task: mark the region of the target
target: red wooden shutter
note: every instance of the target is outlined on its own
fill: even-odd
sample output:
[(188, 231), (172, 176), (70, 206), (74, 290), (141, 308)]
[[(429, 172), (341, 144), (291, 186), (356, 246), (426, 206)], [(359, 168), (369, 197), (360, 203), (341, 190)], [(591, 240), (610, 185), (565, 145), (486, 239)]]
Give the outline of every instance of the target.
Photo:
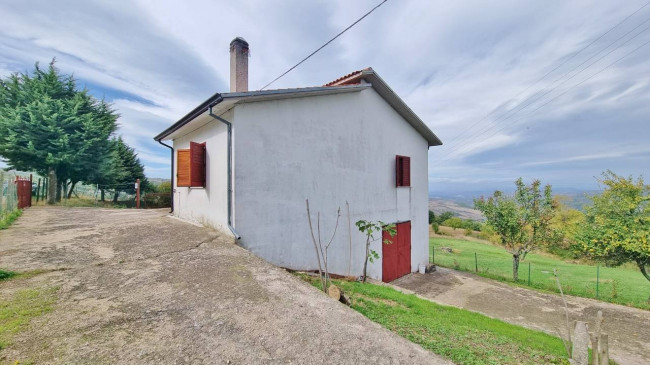
[(410, 186), (410, 157), (397, 155), (396, 158), (396, 186)]
[(402, 158), (402, 186), (410, 187), (410, 157), (404, 156)]
[(177, 151), (177, 187), (190, 187), (190, 150), (186, 149)]
[(205, 171), (206, 173), (205, 158), (206, 152), (205, 143), (200, 143), (190, 142), (190, 186), (195, 187), (205, 187)]

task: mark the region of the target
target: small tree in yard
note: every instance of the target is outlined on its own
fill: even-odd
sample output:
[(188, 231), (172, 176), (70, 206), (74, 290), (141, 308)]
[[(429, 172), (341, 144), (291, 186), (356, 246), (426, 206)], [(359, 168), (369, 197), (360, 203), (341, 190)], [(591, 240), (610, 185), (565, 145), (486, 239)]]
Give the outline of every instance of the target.
[(453, 230), (456, 230), (457, 228), (461, 228), (463, 227), (463, 223), (462, 219), (457, 217), (453, 217), (448, 219), (443, 222), (442, 221), (442, 225), (447, 226), (453, 228)]
[(328, 250), (333, 241), (337, 231), (340, 217), (340, 207), (338, 207), (335, 227), (331, 237), (327, 242), (322, 241), (321, 235), (320, 218), (320, 212), (317, 213), (317, 219), (316, 223), (317, 229), (317, 233), (315, 236), (311, 217), (311, 213), (308, 198), (306, 204), (307, 215), (311, 236), (318, 262), (319, 277), (321, 282), (322, 290), (327, 293), (330, 282), (328, 263)]
[[(387, 224), (381, 221), (372, 221), (360, 220), (355, 223), (358, 228), (358, 230), (366, 235), (366, 246), (364, 263), (362, 277), (362, 282), (365, 283), (367, 275), (367, 264), (369, 260), (372, 264), (375, 259), (379, 259), (379, 254), (370, 248), (370, 243), (377, 240), (374, 236), (374, 234), (378, 233), (383, 235), (383, 231), (386, 231), (391, 237), (394, 237), (396, 233), (396, 226), (393, 224)], [(382, 244), (392, 244), (391, 240), (387, 239), (383, 239)]]
[(552, 197), (550, 185), (546, 185), (542, 193), (539, 180), (534, 180), (530, 186), (526, 186), (520, 177), (515, 183), (517, 188), (514, 196), (507, 196), (499, 191), (495, 191), (492, 197), (475, 200), (476, 209), (480, 210), (486, 218), (486, 224), (491, 227), (500, 238), (500, 242), (513, 257), (513, 280), (517, 282), (519, 262), (524, 259), (526, 255), (548, 239), (550, 222), (554, 215), (556, 207)]
[(602, 261), (610, 265), (617, 266), (630, 261), (635, 263), (646, 279), (650, 280), (647, 266), (650, 266), (650, 186), (645, 185), (642, 178), (635, 180), (619, 176), (609, 170), (603, 173), (603, 179), (598, 181), (606, 186), (601, 194), (591, 197), (593, 205), (587, 208), (586, 217), (586, 223), (575, 235), (576, 240), (580, 245), (581, 250), (591, 258)]

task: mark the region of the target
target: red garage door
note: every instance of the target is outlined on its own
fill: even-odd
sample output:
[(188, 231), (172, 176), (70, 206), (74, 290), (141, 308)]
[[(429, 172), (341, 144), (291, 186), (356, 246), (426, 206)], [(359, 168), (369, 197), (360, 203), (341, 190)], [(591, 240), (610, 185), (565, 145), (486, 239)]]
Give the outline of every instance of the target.
[(385, 282), (390, 282), (411, 272), (411, 221), (396, 224), (397, 233), (392, 239), (386, 231), (383, 232), (383, 240), (388, 240), (392, 242), (391, 244), (382, 244), (382, 263), (383, 267), (382, 280)]

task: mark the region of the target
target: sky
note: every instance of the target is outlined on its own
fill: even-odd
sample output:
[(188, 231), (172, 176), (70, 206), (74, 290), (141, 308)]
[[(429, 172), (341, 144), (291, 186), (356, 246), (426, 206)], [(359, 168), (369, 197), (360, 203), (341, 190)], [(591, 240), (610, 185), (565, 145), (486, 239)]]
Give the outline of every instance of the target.
[[(537, 179), (559, 191), (598, 189), (597, 178), (606, 168), (624, 176), (650, 176), (650, 17), (650, 7), (645, 0), (625, 1), (436, 1), (390, 0), (338, 39), (268, 88), (317, 86), (370, 65), (445, 143), (429, 149), (429, 192), (433, 196), (488, 192), (494, 189), (511, 189), (516, 178)], [(249, 90), (261, 88), (381, 2), (377, 0), (301, 0), (181, 1), (160, 0), (116, 1), (66, 0), (60, 1), (0, 0), (0, 77), (32, 70), (35, 61), (45, 65), (54, 57), (61, 72), (74, 75), (95, 97), (108, 99), (120, 115), (118, 133), (136, 150), (149, 177), (169, 177), (169, 150), (153, 141), (153, 137), (214, 93), (229, 91), (229, 42), (238, 35), (250, 42)]]

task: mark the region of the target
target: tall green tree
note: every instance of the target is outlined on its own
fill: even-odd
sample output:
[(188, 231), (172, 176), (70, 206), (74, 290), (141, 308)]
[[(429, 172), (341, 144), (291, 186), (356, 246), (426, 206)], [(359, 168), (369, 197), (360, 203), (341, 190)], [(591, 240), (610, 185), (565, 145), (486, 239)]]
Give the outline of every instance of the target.
[(58, 192), (71, 181), (72, 185), (79, 181), (88, 180), (91, 174), (102, 166), (109, 157), (111, 146), (110, 137), (116, 130), (118, 116), (106, 102), (95, 99), (85, 90), (78, 90), (75, 79), (71, 76), (60, 74), (53, 61), (46, 70), (40, 68), (38, 62), (31, 74), (16, 73), (0, 81), (0, 156), (7, 161), (9, 167), (21, 170), (29, 170), (53, 177), (50, 183), (59, 188)]
[(520, 177), (516, 182), (516, 191), (514, 196), (506, 196), (500, 191), (495, 191), (493, 195), (486, 199), (482, 197), (475, 201), (475, 207), (483, 213), (486, 218), (486, 224), (500, 236), (500, 242), (513, 257), (513, 280), (518, 281), (518, 271), (520, 260), (524, 260), (526, 255), (548, 240), (550, 232), (549, 225), (555, 213), (556, 206), (552, 197), (550, 184), (545, 186), (543, 192), (540, 188), (541, 184), (539, 180), (534, 180), (528, 187)]
[(132, 190), (137, 179), (141, 180), (141, 184), (140, 189), (145, 191), (151, 188), (150, 184), (145, 176), (144, 167), (140, 161), (134, 149), (126, 144), (120, 136), (112, 140), (114, 147), (114, 152), (112, 158), (111, 166), (108, 168), (111, 174), (109, 178), (116, 191), (112, 201), (117, 201), (120, 191)]
[(613, 266), (617, 266), (627, 262), (634, 262), (646, 279), (650, 280), (650, 275), (648, 271), (650, 264), (650, 186), (644, 184), (644, 180), (640, 177), (635, 181), (631, 176), (627, 178), (617, 175), (609, 170), (602, 174), (603, 178), (598, 180), (605, 187), (601, 194), (595, 195), (591, 198), (593, 204), (587, 208), (586, 217), (586, 222), (576, 234), (576, 238), (585, 254), (594, 259), (602, 261)]

